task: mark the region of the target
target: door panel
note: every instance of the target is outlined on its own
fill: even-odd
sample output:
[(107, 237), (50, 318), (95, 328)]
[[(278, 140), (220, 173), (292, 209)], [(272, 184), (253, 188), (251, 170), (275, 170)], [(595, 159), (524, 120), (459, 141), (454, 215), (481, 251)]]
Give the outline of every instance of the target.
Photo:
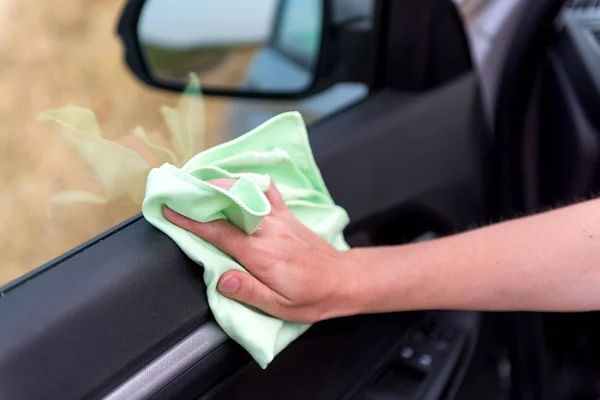
[(312, 127), (310, 139), (320, 168), (333, 198), (349, 212), (352, 221), (347, 233), (354, 233), (369, 226), (377, 228), (379, 217), (400, 216), (405, 211), (424, 210), (437, 218), (441, 224), (452, 230), (464, 229), (475, 221), (485, 220), (485, 166), (483, 162), (488, 138), (478, 120), (481, 115), (477, 81), (474, 75), (467, 74), (435, 90), (416, 94), (386, 89), (370, 96), (368, 100), (337, 116), (317, 123)]
[(157, 356), (181, 338), (208, 320), (210, 315), (204, 291), (201, 270), (184, 256), (174, 244), (140, 217), (136, 218), (97, 238), (0, 291), (0, 313), (2, 320), (0, 327), (0, 398), (13, 399), (54, 398), (75, 399), (101, 390), (103, 386), (113, 386)]
[[(165, 353), (211, 320), (201, 276), (201, 268), (187, 259), (174, 243), (138, 216), (10, 285), (0, 289), (0, 398), (17, 399), (48, 398), (120, 398), (119, 393), (132, 394), (120, 386)], [(486, 145), (478, 124), (480, 114), (476, 78), (468, 74), (435, 90), (410, 94), (382, 89), (359, 104), (308, 128), (315, 156), (335, 200), (347, 209), (353, 222), (348, 231), (349, 241), (358, 244), (405, 242), (428, 230), (456, 231), (485, 220), (482, 156)], [(233, 373), (249, 362), (249, 357), (231, 341), (219, 342), (219, 335), (202, 336), (206, 350), (189, 362), (187, 371), (141, 393), (159, 398), (179, 397), (184, 398), (235, 398), (238, 388), (290, 399), (298, 391), (305, 398), (332, 398), (356, 394), (389, 364), (418, 319), (421, 313), (399, 313), (375, 316), (362, 316), (320, 323), (282, 353), (265, 373), (251, 363), (239, 376)], [(448, 324), (461, 331), (461, 340), (452, 354), (460, 354), (477, 329), (463, 328), (452, 318)], [(449, 373), (441, 381), (433, 371), (419, 380), (445, 388), (451, 381)], [(246, 379), (249, 386), (226, 385), (232, 379)]]

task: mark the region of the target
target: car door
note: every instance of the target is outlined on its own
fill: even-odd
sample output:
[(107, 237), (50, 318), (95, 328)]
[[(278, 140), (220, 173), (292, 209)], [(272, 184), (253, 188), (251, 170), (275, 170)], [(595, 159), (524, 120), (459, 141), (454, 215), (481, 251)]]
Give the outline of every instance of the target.
[[(13, 399), (164, 399), (168, 398), (195, 399), (338, 399), (433, 399), (452, 398), (465, 373), (478, 336), (479, 314), (472, 312), (419, 312), (356, 316), (318, 323), (280, 354), (266, 370), (261, 370), (240, 347), (226, 337), (211, 317), (205, 294), (201, 268), (185, 257), (175, 244), (137, 215), (0, 289), (0, 398)], [(487, 221), (489, 216), (487, 155), (491, 141), (484, 120), (477, 75), (472, 71), (468, 44), (459, 15), (453, 3), (442, 0), (407, 2), (376, 0), (367, 37), (371, 67), (355, 78), (368, 88), (368, 94), (307, 126), (314, 155), (334, 200), (348, 211), (352, 221), (345, 234), (351, 246), (402, 244), (457, 232)], [(125, 6), (120, 32), (127, 47), (135, 46), (137, 23), (145, 1), (130, 0)], [(128, 51), (127, 60), (134, 70), (144, 60)], [(158, 86), (152, 76), (138, 74), (142, 81)], [(317, 88), (307, 98), (326, 90)], [(175, 84), (162, 86), (178, 91)]]

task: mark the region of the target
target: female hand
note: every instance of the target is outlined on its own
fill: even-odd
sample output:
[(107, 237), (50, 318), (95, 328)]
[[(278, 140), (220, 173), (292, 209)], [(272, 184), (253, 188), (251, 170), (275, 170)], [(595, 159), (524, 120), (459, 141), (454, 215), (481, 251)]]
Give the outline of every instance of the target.
[[(265, 194), (273, 210), (261, 223), (260, 228), (253, 235), (248, 235), (226, 221), (216, 221), (208, 223), (200, 223), (181, 215), (165, 206), (164, 213), (167, 220), (211, 243), (234, 258), (251, 273), (231, 270), (221, 276), (217, 288), (225, 296), (255, 307), (273, 316), (292, 322), (311, 323), (324, 319), (351, 313), (349, 292), (352, 286), (349, 273), (353, 263), (349, 262), (350, 253), (337, 250), (295, 218), (287, 207), (278, 190), (273, 183)], [(210, 182), (229, 191), (235, 180), (219, 179)]]

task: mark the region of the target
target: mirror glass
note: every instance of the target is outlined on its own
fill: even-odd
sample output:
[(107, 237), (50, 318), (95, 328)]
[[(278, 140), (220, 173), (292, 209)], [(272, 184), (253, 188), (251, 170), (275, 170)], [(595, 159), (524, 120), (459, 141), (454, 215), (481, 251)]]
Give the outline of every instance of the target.
[(313, 81), (315, 67), (319, 57), (323, 20), (323, 9), (322, 0), (147, 0), (142, 9), (138, 25), (138, 38), (147, 68), (154, 80), (164, 83), (186, 85), (190, 73), (196, 73), (204, 89), (250, 92), (267, 92), (300, 93), (310, 87)]

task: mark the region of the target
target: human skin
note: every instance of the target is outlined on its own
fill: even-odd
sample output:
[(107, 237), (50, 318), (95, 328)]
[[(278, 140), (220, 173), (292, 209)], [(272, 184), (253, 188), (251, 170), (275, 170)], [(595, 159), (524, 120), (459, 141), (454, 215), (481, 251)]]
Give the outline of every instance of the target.
[[(213, 244), (240, 262), (249, 272), (229, 271), (219, 278), (218, 289), (225, 296), (256, 307), (273, 316), (293, 322), (311, 323), (330, 318), (359, 314), (431, 309), (456, 309), (490, 311), (587, 311), (600, 309), (600, 200), (594, 200), (548, 212), (502, 223), (428, 242), (386, 247), (360, 248), (347, 251), (338, 251), (296, 219), (287, 208), (276, 187), (272, 184), (266, 195), (272, 206), (272, 212), (263, 221), (255, 234), (247, 235), (226, 221), (198, 223), (165, 207), (164, 214), (168, 220)], [(213, 184), (228, 189), (233, 184), (233, 180), (215, 180)]]

